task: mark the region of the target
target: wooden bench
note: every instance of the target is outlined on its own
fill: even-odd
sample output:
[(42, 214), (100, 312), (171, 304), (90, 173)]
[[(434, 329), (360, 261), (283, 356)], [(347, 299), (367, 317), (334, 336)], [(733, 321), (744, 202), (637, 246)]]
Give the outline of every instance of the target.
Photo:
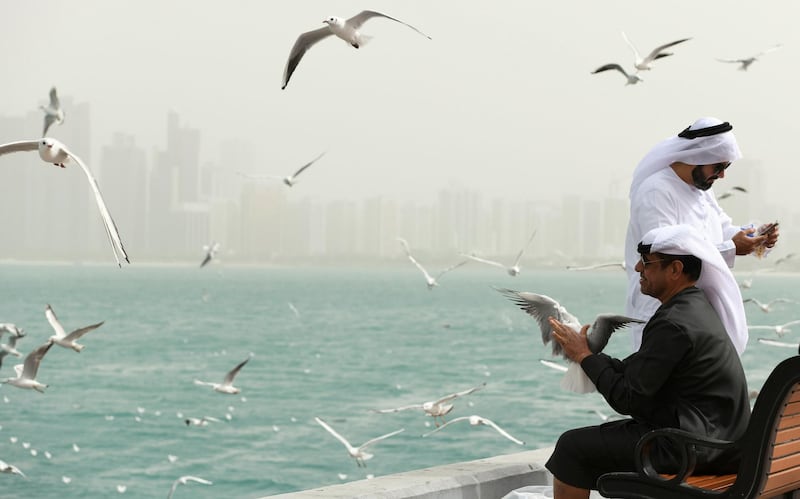
[[(598, 480), (598, 489), (604, 497), (627, 499), (736, 498), (800, 498), (800, 409), (800, 356), (794, 356), (779, 363), (766, 380), (755, 402), (749, 424), (743, 436), (736, 441), (725, 441), (705, 438), (676, 429), (659, 429), (645, 435), (637, 445), (635, 457), (637, 472), (619, 472), (604, 474)], [(736, 474), (724, 475), (692, 475), (695, 465), (695, 447), (722, 449), (734, 447), (741, 449), (742, 457)], [(651, 464), (648, 450), (652, 441), (657, 438), (671, 439), (681, 450), (682, 464), (676, 475), (660, 475)]]

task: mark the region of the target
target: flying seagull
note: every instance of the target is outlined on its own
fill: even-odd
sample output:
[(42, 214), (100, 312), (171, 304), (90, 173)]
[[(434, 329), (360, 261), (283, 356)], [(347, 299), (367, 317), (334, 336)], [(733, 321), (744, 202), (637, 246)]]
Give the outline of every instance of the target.
[(46, 307), (45, 314), (48, 321), (56, 334), (51, 336), (49, 340), (54, 343), (65, 348), (70, 348), (78, 352), (83, 350), (84, 346), (76, 342), (87, 333), (103, 325), (105, 321), (77, 329), (67, 334), (65, 330), (59, 321), (49, 303)]
[(686, 38), (667, 43), (657, 47), (650, 52), (646, 57), (642, 58), (635, 46), (630, 41), (624, 32), (621, 33), (624, 40), (630, 47), (634, 54), (634, 66), (638, 71), (643, 70), (651, 70), (651, 64), (656, 60), (665, 57), (673, 55), (672, 53), (663, 51), (666, 49), (689, 40), (692, 38)]
[(626, 85), (630, 85), (635, 84), (644, 80), (634, 73), (630, 74), (623, 69), (622, 66), (616, 63), (610, 63), (602, 66), (598, 68), (591, 72), (591, 74), (595, 74), (606, 71), (611, 70), (616, 70), (626, 77)]
[(211, 386), (216, 392), (227, 394), (238, 394), (241, 390), (237, 387), (233, 386), (233, 382), (235, 377), (245, 364), (249, 361), (251, 357), (248, 357), (227, 373), (222, 383), (215, 383), (197, 380), (193, 380), (195, 384), (200, 385)]
[(126, 262), (130, 263), (121, 241), (118, 230), (106, 206), (98, 186), (97, 182), (92, 173), (79, 157), (69, 151), (63, 143), (51, 138), (43, 138), (35, 140), (15, 142), (0, 145), (0, 156), (14, 152), (33, 151), (38, 151), (41, 159), (48, 163), (54, 164), (63, 168), (68, 160), (73, 160), (82, 168), (93, 191), (100, 214), (117, 263), (121, 268), (120, 255)]
[(210, 416), (203, 416), (202, 418), (192, 417), (186, 417), (183, 422), (188, 426), (207, 426), (211, 422), (222, 422), (218, 419)]
[(722, 200), (732, 196), (733, 195), (738, 191), (738, 192), (747, 193), (747, 190), (743, 187), (738, 186), (734, 186), (728, 190), (724, 192), (717, 197), (717, 200)]
[(445, 423), (444, 416), (451, 412), (454, 406), (451, 401), (457, 398), (471, 394), (485, 387), (485, 382), (480, 385), (474, 387), (463, 391), (449, 394), (433, 401), (427, 401), (420, 404), (413, 404), (391, 409), (373, 410), (371, 412), (384, 414), (397, 412), (414, 409), (421, 409), (429, 416), (433, 417), (434, 423), (437, 427), (442, 423)]
[(423, 274), (425, 278), (428, 290), (432, 290), (435, 286), (439, 286), (438, 280), (446, 273), (451, 271), (467, 263), (470, 260), (464, 260), (442, 270), (434, 277), (430, 275), (424, 267), (411, 255), (408, 243), (404, 238), (397, 238), (404, 250), (408, 258)]
[(172, 485), (168, 494), (167, 499), (171, 499), (178, 485), (185, 485), (190, 481), (199, 483), (207, 485), (213, 485), (213, 482), (202, 478), (186, 475), (188, 476), (182, 476), (175, 480)]
[(14, 337), (19, 338), (25, 336), (24, 329), (18, 327), (14, 324), (10, 323), (0, 323), (0, 338), (4, 334), (9, 334)]
[(605, 268), (619, 268), (625, 271), (626, 267), (624, 260), (621, 262), (611, 262), (596, 264), (585, 266), (567, 266), (566, 269), (569, 270), (576, 271), (595, 270)]
[(501, 263), (494, 261), (481, 258), (473, 254), (471, 255), (462, 254), (466, 257), (472, 260), (501, 268), (505, 270), (510, 276), (514, 277), (518, 275), (521, 271), (519, 263), (524, 253), (536, 234), (536, 230), (534, 230), (525, 245), (519, 252), (512, 266), (508, 267)]
[(206, 253), (204, 258), (200, 265), (200, 269), (206, 265), (215, 257), (220, 245), (218, 242), (214, 242), (209, 245), (204, 245), (203, 249)]
[(272, 179), (277, 179), (282, 181), (287, 186), (291, 187), (298, 182), (297, 177), (302, 172), (308, 168), (326, 154), (325, 151), (312, 160), (304, 165), (291, 175), (286, 176), (268, 175), (254, 175), (237, 172), (242, 176), (255, 180)]
[(17, 375), (15, 378), (6, 378), (1, 382), (23, 389), (33, 389), (43, 394), (45, 389), (49, 385), (41, 383), (36, 380), (37, 373), (41, 360), (54, 343), (48, 341), (32, 351), (25, 357), (24, 364), (20, 364), (13, 366)]
[(795, 301), (790, 299), (784, 298), (777, 298), (770, 301), (766, 303), (761, 302), (755, 298), (750, 297), (743, 300), (743, 303), (753, 303), (760, 308), (763, 312), (768, 313), (772, 311), (772, 306), (777, 303), (796, 303)]
[(466, 420), (473, 426), (483, 425), (492, 427), (499, 433), (506, 438), (520, 445), (524, 445), (524, 442), (514, 437), (490, 420), (477, 415), (473, 415), (471, 416), (465, 416), (456, 418), (433, 430), (422, 435), (422, 437), (426, 437), (443, 429), (453, 423)]
[(404, 431), (404, 428), (399, 429), (381, 436), (371, 439), (357, 447), (353, 447), (348, 440), (343, 437), (332, 428), (323, 420), (319, 417), (315, 417), (315, 421), (319, 424), (345, 446), (350, 457), (354, 459), (359, 467), (366, 467), (365, 461), (372, 458), (373, 454), (366, 452), (365, 449), (371, 445), (381, 440), (388, 438)]
[(0, 366), (2, 365), (2, 361), (5, 356), (9, 355), (13, 355), (16, 357), (21, 357), (22, 355), (16, 348), (16, 344), (18, 337), (14, 336), (10, 336), (7, 344), (0, 344)]
[(39, 106), (45, 112), (42, 138), (46, 135), (48, 130), (53, 123), (60, 125), (64, 122), (64, 113), (61, 108), (59, 99), (57, 93), (56, 87), (52, 87), (49, 94), (49, 106)]
[(21, 470), (15, 466), (7, 463), (1, 460), (0, 461), (0, 473), (16, 474), (21, 476), (27, 478), (25, 474)]
[(747, 71), (750, 65), (752, 65), (760, 57), (768, 53), (778, 49), (782, 47), (782, 45), (778, 44), (763, 51), (753, 56), (741, 59), (716, 59), (720, 62), (729, 63), (737, 63), (741, 65), (737, 68), (743, 71)]
[(331, 16), (321, 22), (328, 26), (300, 34), (292, 48), (284, 70), (282, 89), (285, 89), (293, 73), (304, 55), (314, 44), (331, 35), (335, 35), (357, 49), (366, 43), (371, 37), (361, 33), (360, 28), (366, 21), (374, 17), (382, 17), (405, 25), (429, 39), (430, 37), (409, 24), (384, 14), (374, 11), (365, 10), (346, 20), (335, 16)]
[(775, 325), (747, 325), (748, 329), (759, 330), (767, 330), (774, 331), (779, 337), (783, 337), (787, 333), (791, 332), (790, 326), (800, 324), (800, 320), (793, 320), (783, 324)]
[(776, 347), (796, 349), (800, 346), (800, 343), (790, 343), (763, 338), (758, 338), (757, 341), (763, 344)]
[[(595, 387), (578, 364), (574, 363), (565, 354), (559, 342), (552, 340), (552, 331), (548, 318), (552, 317), (573, 329), (577, 334), (581, 328), (581, 322), (557, 301), (545, 295), (500, 288), (494, 288), (499, 292), (504, 295), (530, 315), (538, 322), (544, 344), (552, 343), (552, 354), (561, 356), (568, 361), (568, 370), (562, 379), (561, 384), (562, 388), (579, 393), (587, 393), (595, 391)], [(599, 314), (587, 334), (587, 339), (591, 352), (597, 353), (603, 350), (613, 332), (632, 323), (644, 323), (644, 321), (614, 314)]]

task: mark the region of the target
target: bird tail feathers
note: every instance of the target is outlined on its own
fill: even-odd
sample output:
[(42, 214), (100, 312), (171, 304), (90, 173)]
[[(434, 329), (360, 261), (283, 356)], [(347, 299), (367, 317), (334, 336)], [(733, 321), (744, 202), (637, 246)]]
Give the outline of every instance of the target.
[(585, 373), (578, 363), (570, 362), (567, 371), (562, 378), (561, 383), (560, 382), (562, 389), (582, 394), (589, 393), (596, 391), (595, 386)]

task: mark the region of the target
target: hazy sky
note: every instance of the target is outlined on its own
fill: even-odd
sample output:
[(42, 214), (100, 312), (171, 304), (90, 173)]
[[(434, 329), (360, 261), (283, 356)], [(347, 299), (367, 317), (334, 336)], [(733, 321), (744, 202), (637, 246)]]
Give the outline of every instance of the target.
[[(167, 110), (177, 110), (182, 124), (202, 130), (202, 161), (224, 162), (219, 153), (221, 141), (238, 137), (261, 145), (251, 164), (253, 172), (285, 174), (324, 151), (329, 152), (295, 188), (304, 194), (334, 200), (378, 195), (396, 199), (433, 200), (439, 188), (460, 187), (477, 190), (486, 196), (519, 200), (554, 199), (567, 189), (603, 197), (613, 182), (626, 193), (634, 166), (653, 143), (677, 132), (699, 116), (712, 115), (732, 122), (744, 156), (769, 168), (770, 196), (792, 197), (799, 171), (793, 149), (798, 131), (800, 4), (790, 1), (763, 2), (722, 0), (657, 2), (592, 0), (481, 2), (472, 0), (334, 1), (83, 0), (1, 1), (0, 46), (4, 67), (2, 115), (23, 115), (45, 102), (51, 85), (77, 102), (91, 103), (93, 159), (116, 131), (131, 134), (149, 151), (164, 147)], [(359, 51), (334, 37), (322, 41), (305, 55), (286, 90), (279, 89), (286, 59), (298, 34), (323, 26), (321, 20), (330, 15), (349, 17), (364, 9), (377, 10), (410, 23), (433, 37), (430, 41), (402, 25), (383, 19), (370, 19), (361, 30), (375, 38)], [(593, 68), (614, 61), (631, 68), (633, 55), (619, 33), (624, 30), (642, 52), (678, 38), (693, 37), (643, 75), (645, 82), (628, 87), (617, 72), (591, 75)], [(784, 47), (766, 55), (746, 72), (714, 59), (747, 57), (779, 43)], [(36, 137), (38, 130), (20, 130), (20, 139)]]

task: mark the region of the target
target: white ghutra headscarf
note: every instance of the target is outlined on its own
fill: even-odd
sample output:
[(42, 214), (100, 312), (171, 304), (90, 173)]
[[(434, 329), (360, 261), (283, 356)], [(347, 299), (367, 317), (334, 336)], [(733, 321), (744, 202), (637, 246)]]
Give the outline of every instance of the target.
[(713, 129), (724, 124), (721, 120), (713, 117), (705, 117), (699, 119), (678, 135), (665, 139), (652, 148), (640, 162), (634, 171), (629, 195), (632, 197), (642, 182), (656, 172), (676, 162), (680, 162), (692, 165), (701, 165), (731, 162), (741, 158), (741, 154), (736, 139), (731, 130), (732, 126), (725, 127), (728, 131), (707, 135), (701, 134), (693, 139), (691, 132), (703, 129)]
[(702, 268), (696, 286), (704, 291), (709, 301), (719, 316), (737, 352), (741, 355), (747, 344), (749, 336), (742, 297), (739, 287), (732, 273), (717, 248), (703, 237), (697, 229), (688, 225), (672, 225), (652, 229), (642, 237), (641, 245), (651, 245), (650, 251), (670, 255), (692, 255), (702, 260)]

